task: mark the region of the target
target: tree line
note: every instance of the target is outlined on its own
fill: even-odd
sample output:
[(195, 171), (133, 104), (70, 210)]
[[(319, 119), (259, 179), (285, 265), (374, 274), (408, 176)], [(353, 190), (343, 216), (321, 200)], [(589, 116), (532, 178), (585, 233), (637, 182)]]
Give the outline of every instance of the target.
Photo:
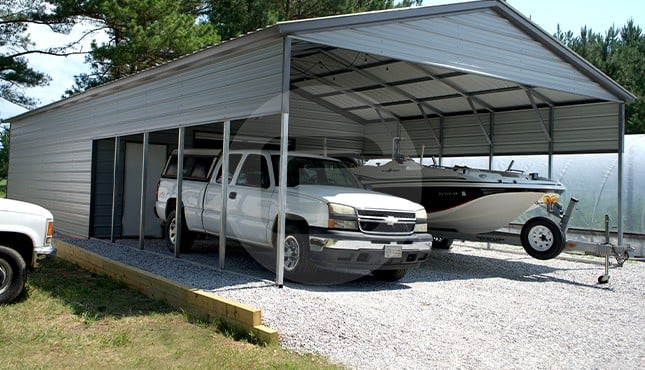
[[(65, 91), (64, 98), (104, 83), (147, 69), (220, 42), (282, 21), (420, 5), (422, 0), (141, 0), (0, 0), (0, 98), (29, 109), (39, 104), (25, 93), (25, 88), (48, 85), (51, 77), (30, 67), (26, 55), (43, 54), (59, 57), (83, 53), (91, 72), (75, 76), (75, 84)], [(583, 26), (579, 34), (558, 29), (555, 37), (637, 96), (637, 102), (626, 106), (626, 133), (645, 133), (645, 72), (645, 36), (640, 27), (630, 21), (622, 27), (612, 27), (604, 33), (597, 33)], [(85, 25), (86, 32), (80, 39), (65, 45), (38, 50), (29, 36), (29, 25), (45, 25), (53, 32), (66, 34), (79, 24)], [(3, 144), (0, 153), (0, 163), (8, 145), (8, 131), (0, 127), (0, 138)], [(93, 40), (89, 51), (79, 50), (79, 44), (84, 38)], [(0, 178), (6, 177), (6, 166), (0, 164)], [(107, 41), (96, 42), (98, 34), (107, 35)]]

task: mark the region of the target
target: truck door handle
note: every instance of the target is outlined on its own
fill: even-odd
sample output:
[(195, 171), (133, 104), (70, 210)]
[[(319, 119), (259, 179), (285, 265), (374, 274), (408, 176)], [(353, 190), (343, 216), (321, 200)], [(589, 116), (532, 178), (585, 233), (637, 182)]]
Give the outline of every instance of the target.
[(235, 192), (230, 192), (229, 195), (229, 199), (236, 199), (237, 193)]

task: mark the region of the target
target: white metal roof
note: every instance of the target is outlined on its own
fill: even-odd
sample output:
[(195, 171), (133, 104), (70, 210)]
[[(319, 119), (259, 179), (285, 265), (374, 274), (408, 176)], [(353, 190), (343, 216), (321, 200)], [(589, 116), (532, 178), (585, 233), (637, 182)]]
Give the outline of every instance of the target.
[[(617, 104), (634, 102), (633, 95), (504, 2), (496, 0), (487, 0), (446, 5), (402, 9), (284, 22), (226, 42), (168, 63), (90, 90), (86, 92), (14, 118), (13, 122), (62, 106), (73, 105), (133, 88), (140, 89), (152, 81), (177, 77), (188, 70), (220, 61), (243, 50), (257, 50), (284, 37), (293, 39), (291, 59), (291, 90), (354, 121), (362, 123), (409, 122), (467, 115), (486, 130), (481, 114), (511, 111), (533, 110), (536, 125), (544, 126), (549, 117), (540, 116), (538, 109), (549, 107), (564, 107), (607, 102)], [(602, 124), (619, 128), (618, 109), (611, 105), (602, 105), (611, 122)], [(583, 139), (584, 145), (570, 147), (571, 151), (593, 149), (595, 144)], [(618, 143), (618, 133), (613, 141)]]

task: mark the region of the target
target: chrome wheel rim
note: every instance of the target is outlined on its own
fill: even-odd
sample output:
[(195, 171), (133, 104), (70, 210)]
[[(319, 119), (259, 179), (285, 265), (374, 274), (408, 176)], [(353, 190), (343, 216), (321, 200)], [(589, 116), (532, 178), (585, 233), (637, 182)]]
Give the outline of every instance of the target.
[(5, 260), (0, 260), (0, 293), (4, 293), (8, 288), (10, 284), (12, 277), (12, 271), (11, 266), (8, 265)]
[(297, 240), (294, 236), (290, 235), (285, 238), (284, 247), (284, 269), (290, 272), (294, 270), (297, 266), (299, 261), (300, 255), (300, 251), (299, 244)]
[(169, 224), (168, 235), (170, 242), (174, 245), (176, 244), (177, 228), (176, 218), (173, 218)]

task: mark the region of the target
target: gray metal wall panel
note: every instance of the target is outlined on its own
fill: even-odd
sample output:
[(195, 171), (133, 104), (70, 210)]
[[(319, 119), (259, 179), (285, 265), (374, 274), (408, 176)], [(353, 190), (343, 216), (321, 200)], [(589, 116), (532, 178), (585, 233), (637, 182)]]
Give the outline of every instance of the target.
[[(619, 108), (618, 103), (599, 103), (561, 107), (556, 107), (554, 114), (554, 154), (597, 152), (615, 152), (618, 147), (618, 133), (615, 124), (618, 120)], [(446, 117), (444, 121), (444, 143), (441, 151), (436, 139), (440, 134), (439, 118), (432, 118), (427, 122), (423, 120), (407, 121), (401, 124), (401, 135), (404, 139), (403, 144), (404, 154), (410, 156), (420, 155), (423, 144), (425, 156), (489, 156), (490, 148), (479, 124), (473, 115)], [(492, 138), (494, 155), (523, 155), (549, 152), (549, 140), (535, 111), (531, 109), (517, 111), (495, 112)], [(367, 125), (364, 151), (367, 156), (391, 157), (392, 137), (398, 136), (396, 123), (375, 123)], [(549, 118), (549, 108), (543, 108), (539, 111), (548, 132)], [(490, 115), (482, 112), (481, 116), (486, 132), (490, 132)]]
[(423, 19), (415, 19), (329, 30), (297, 33), (294, 37), (307, 41), (375, 54), (418, 63), (435, 65), (510, 81), (514, 81), (531, 86), (538, 86), (608, 100), (617, 100), (617, 98), (569, 64), (563, 61), (559, 57), (491, 9), (476, 12), (448, 15)]
[(139, 133), (145, 130), (158, 130), (185, 125), (192, 125), (217, 121), (229, 118), (255, 114), (255, 115), (280, 112), (282, 43), (275, 43), (251, 52), (221, 60), (214, 60), (212, 64), (199, 67), (194, 70), (186, 70), (157, 81), (152, 81), (118, 93), (93, 99), (71, 106), (64, 106), (47, 114), (28, 118), (19, 124), (26, 123), (31, 126), (34, 121), (45, 120), (56, 125), (56, 132), (68, 138), (102, 138)]
[[(361, 153), (363, 146), (363, 140), (364, 126), (328, 109), (321, 105), (306, 99), (295, 92), (291, 94), (289, 124), (289, 138), (295, 140), (295, 150), (306, 151), (322, 154), (324, 150), (325, 140), (328, 153)], [(238, 127), (232, 127), (235, 135), (248, 136), (256, 136), (270, 138), (280, 136), (280, 117), (274, 115), (246, 121)]]
[[(57, 140), (54, 132), (45, 125), (39, 125), (40, 130), (36, 131), (30, 125), (11, 125), (11, 146), (8, 191), (8, 197), (35, 203), (49, 209), (55, 216), (55, 231), (67, 234), (83, 236), (87, 235), (88, 227), (91, 179), (91, 141), (83, 141)], [(28, 126), (30, 132), (24, 132)]]
[[(544, 131), (535, 110), (522, 110), (522, 111), (506, 112), (499, 112), (495, 114), (494, 127), (494, 134), (493, 138), (495, 155), (512, 154), (548, 153), (549, 147), (549, 140), (547, 135)], [(539, 112), (548, 131), (549, 119), (549, 109), (540, 109)]]
[(619, 120), (620, 110), (618, 103), (599, 103), (595, 104), (556, 108), (555, 115), (556, 122), (554, 135), (555, 139), (554, 149), (556, 153), (593, 152), (615, 152), (619, 146), (619, 133), (616, 124)]
[(215, 60), (210, 64), (184, 70), (107, 96), (91, 98), (73, 105), (62, 105), (58, 108), (25, 118), (12, 124), (9, 196), (38, 203), (50, 209), (56, 217), (56, 230), (70, 235), (89, 236), (92, 150), (92, 140), (175, 127), (218, 121), (228, 118), (280, 112), (282, 72), (282, 41), (239, 54)]
[[(489, 146), (481, 126), (473, 115), (448, 117), (444, 120), (444, 141), (443, 154), (446, 156), (471, 156), (489, 152)], [(480, 118), (483, 122), (486, 133), (490, 133), (489, 122), (489, 115), (481, 113)]]
[[(93, 151), (93, 164), (92, 204), (90, 228), (90, 236), (95, 237), (110, 237), (111, 233), (112, 215), (114, 167), (114, 139), (103, 139), (94, 142)], [(121, 213), (122, 206), (123, 192), (118, 190), (115, 211), (116, 224), (115, 235), (121, 235), (121, 223), (122, 211)], [(120, 158), (124, 158), (125, 151), (124, 149), (125, 145), (121, 145), (121, 151)], [(123, 185), (119, 184), (119, 188)]]
[(434, 118), (427, 121), (423, 120), (404, 122), (402, 126), (405, 133), (414, 147), (414, 153), (419, 156), (423, 153), (425, 158), (433, 157), (439, 157), (441, 154), (441, 147), (439, 142), (440, 134), (440, 121), (438, 118)]

